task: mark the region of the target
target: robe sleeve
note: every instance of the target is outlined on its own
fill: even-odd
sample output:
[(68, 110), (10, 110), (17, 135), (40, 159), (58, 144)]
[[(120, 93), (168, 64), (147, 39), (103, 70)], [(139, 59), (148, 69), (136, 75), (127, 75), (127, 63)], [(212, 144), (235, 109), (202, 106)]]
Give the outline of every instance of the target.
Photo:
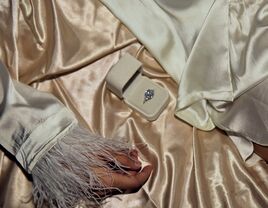
[(63, 136), (73, 126), (77, 124), (77, 122), (73, 114), (53, 96), (50, 94), (38, 91), (28, 86), (11, 79), (3, 64), (0, 63), (0, 143), (5, 149), (15, 156), (18, 161), (27, 172), (31, 173), (33, 167), (43, 154), (51, 148), (56, 143), (57, 139)]
[(21, 165), (33, 177), (33, 192), (34, 200), (38, 207), (42, 207), (44, 202), (48, 203), (50, 207), (57, 207), (61, 208), (74, 207), (82, 200), (87, 204), (93, 204), (100, 203), (103, 199), (111, 194), (117, 188), (105, 186), (100, 179), (103, 175), (97, 174), (95, 170), (104, 170), (102, 174), (108, 174), (113, 170), (120, 170), (121, 165), (115, 158), (114, 153), (119, 152), (123, 154), (129, 155), (129, 145), (118, 140), (105, 139), (99, 136), (93, 134), (86, 129), (79, 126), (74, 114), (69, 110), (52, 95), (47, 93), (41, 92), (28, 86), (11, 79), (3, 64), (0, 61), (0, 144), (15, 157)]

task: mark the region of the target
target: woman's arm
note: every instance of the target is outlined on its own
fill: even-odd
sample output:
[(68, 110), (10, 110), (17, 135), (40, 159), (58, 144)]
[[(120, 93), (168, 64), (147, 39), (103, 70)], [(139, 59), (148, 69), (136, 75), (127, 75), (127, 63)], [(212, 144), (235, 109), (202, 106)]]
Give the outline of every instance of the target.
[(0, 62), (0, 144), (13, 155), (27, 172), (33, 176), (34, 192), (35, 200), (39, 208), (47, 200), (52, 207), (55, 203), (58, 207), (72, 207), (80, 201), (83, 200), (89, 203), (98, 203), (106, 197), (119, 191), (132, 190), (141, 186), (148, 178), (152, 169), (149, 165), (140, 172), (141, 166), (138, 160), (138, 156), (136, 151), (131, 149), (128, 144), (118, 141), (105, 139), (92, 134), (87, 130), (79, 126), (77, 121), (72, 113), (51, 94), (40, 92), (30, 87), (12, 80), (4, 66)]

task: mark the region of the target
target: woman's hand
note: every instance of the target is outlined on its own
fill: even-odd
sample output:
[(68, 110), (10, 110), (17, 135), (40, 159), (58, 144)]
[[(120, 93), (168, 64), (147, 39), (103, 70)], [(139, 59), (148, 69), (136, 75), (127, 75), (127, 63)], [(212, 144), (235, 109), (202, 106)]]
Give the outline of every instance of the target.
[(35, 202), (40, 208), (44, 201), (49, 203), (51, 207), (57, 205), (57, 207), (74, 207), (82, 201), (86, 204), (95, 206), (101, 204), (106, 198), (115, 194), (134, 192), (146, 182), (150, 175), (153, 167), (149, 165), (143, 168), (138, 156), (137, 150), (131, 150), (129, 144), (117, 140), (105, 139), (92, 134), (83, 128), (78, 127), (73, 129), (62, 139), (57, 142), (36, 164), (32, 171), (34, 195)]
[(150, 175), (152, 171), (152, 165), (149, 165), (145, 166), (142, 170), (142, 165), (138, 158), (138, 154), (137, 150), (133, 150), (130, 152), (130, 156), (128, 156), (124, 154), (117, 153), (115, 154), (115, 158), (122, 166), (120, 167), (124, 170), (115, 170), (111, 169), (107, 175), (107, 169), (101, 168), (97, 168), (94, 170), (104, 184), (108, 187), (113, 187), (122, 191), (132, 192), (137, 190), (139, 188), (146, 182)]

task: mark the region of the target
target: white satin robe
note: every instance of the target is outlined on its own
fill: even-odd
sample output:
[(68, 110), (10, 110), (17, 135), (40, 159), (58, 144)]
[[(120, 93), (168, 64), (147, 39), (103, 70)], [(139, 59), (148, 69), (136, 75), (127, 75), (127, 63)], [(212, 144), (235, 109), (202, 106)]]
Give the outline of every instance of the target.
[[(249, 139), (241, 146), (237, 145), (243, 153), (249, 156), (253, 149), (251, 141), (264, 145), (268, 145), (268, 129), (266, 121), (268, 97), (262, 87), (258, 87), (258, 92), (254, 97), (247, 92), (268, 78), (268, 0), (248, 0), (135, 0), (131, 1), (121, 0), (101, 0), (105, 5), (128, 27), (149, 50), (164, 68), (179, 85), (177, 103), (175, 115), (181, 119), (202, 130), (210, 130), (217, 126), (225, 130), (234, 139)], [(234, 101), (239, 99), (242, 94), (244, 97), (241, 102), (237, 101), (235, 107), (231, 107)], [(230, 108), (234, 109), (231, 114)]]
[(57, 139), (62, 138), (72, 126), (77, 124), (77, 121), (72, 113), (52, 95), (50, 94), (38, 91), (26, 85), (17, 82), (11, 79), (3, 64), (0, 61), (0, 144), (9, 152), (14, 155), (23, 168), (30, 173), (38, 160), (50, 149), (56, 144)]

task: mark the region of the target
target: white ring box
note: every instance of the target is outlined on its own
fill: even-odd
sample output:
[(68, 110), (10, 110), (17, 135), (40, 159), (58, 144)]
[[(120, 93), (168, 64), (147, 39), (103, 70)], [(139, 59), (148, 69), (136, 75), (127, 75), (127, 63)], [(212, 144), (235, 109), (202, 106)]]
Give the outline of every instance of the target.
[[(107, 88), (120, 98), (124, 100), (130, 107), (138, 112), (150, 121), (156, 120), (167, 105), (169, 100), (169, 96), (168, 91), (147, 77), (143, 75), (142, 63), (130, 55), (126, 54), (111, 68), (106, 77)], [(145, 92), (147, 92), (147, 96), (145, 96)]]

